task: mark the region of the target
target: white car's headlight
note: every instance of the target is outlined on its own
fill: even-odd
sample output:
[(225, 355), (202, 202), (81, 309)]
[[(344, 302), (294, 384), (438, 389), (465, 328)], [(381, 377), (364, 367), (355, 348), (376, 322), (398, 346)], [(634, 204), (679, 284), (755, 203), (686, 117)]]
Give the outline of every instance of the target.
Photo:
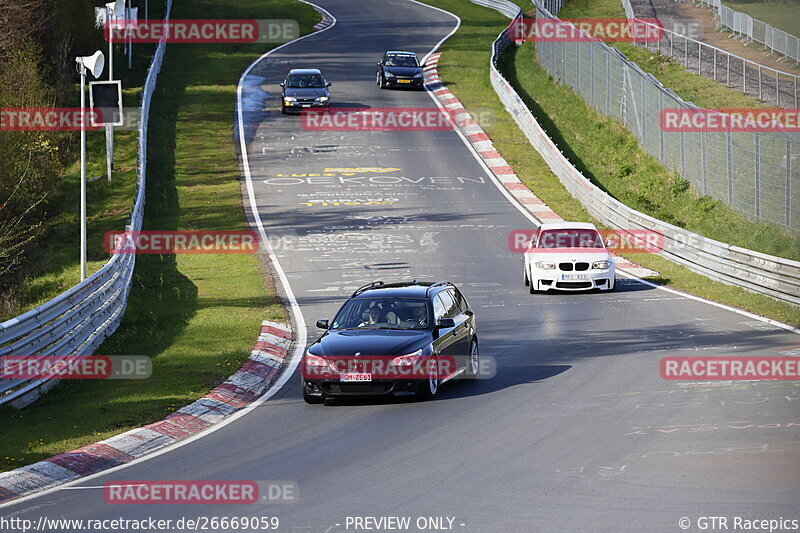
[(323, 102), (328, 101), (329, 97), (326, 96), (322, 96), (317, 98), (318, 101)]
[(604, 270), (609, 268), (610, 266), (610, 262), (608, 261), (597, 261), (592, 263), (592, 269), (597, 269)]
[(537, 268), (545, 270), (555, 269), (555, 264), (551, 262), (536, 262), (535, 265)]
[(291, 102), (296, 101), (296, 98), (294, 97), (287, 96), (282, 99), (286, 102)]

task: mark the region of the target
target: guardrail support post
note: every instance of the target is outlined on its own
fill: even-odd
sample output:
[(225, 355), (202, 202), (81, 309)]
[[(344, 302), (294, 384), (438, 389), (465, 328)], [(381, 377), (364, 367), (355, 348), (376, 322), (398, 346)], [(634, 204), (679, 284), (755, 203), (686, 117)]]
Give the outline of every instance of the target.
[(754, 170), (755, 186), (754, 205), (755, 217), (760, 220), (761, 216), (761, 180), (760, 157), (760, 135), (757, 133), (754, 134), (754, 145), (755, 153)]

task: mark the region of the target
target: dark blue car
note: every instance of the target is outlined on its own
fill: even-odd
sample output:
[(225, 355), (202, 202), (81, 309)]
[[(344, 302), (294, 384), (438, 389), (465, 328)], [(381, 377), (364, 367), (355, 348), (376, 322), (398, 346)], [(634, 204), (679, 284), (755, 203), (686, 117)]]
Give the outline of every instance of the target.
[(303, 399), (309, 403), (323, 403), (327, 397), (416, 394), (426, 398), (434, 397), (443, 383), (458, 376), (475, 377), (480, 369), (475, 315), (456, 285), (446, 281), (433, 283), (413, 281), (400, 283), (374, 282), (355, 291), (332, 320), (319, 320), (316, 326), (327, 331), (308, 348), (301, 365)]
[(423, 70), (426, 64), (420, 64), (415, 54), (411, 52), (397, 51), (387, 51), (377, 64), (377, 72), (376, 81), (378, 86), (382, 89), (392, 87), (408, 87), (418, 89), (422, 89), (424, 85)]

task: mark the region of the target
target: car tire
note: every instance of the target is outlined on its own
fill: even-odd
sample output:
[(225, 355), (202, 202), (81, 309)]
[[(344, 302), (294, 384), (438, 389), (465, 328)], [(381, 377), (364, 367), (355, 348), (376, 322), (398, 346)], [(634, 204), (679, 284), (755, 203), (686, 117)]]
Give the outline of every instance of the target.
[(537, 294), (538, 292), (536, 289), (536, 281), (534, 280), (529, 280), (529, 293), (532, 294)]
[(466, 367), (465, 376), (472, 379), (478, 375), (480, 367), (480, 359), (478, 347), (478, 341), (474, 337), (470, 345), (470, 349), (468, 359), (466, 362)]
[(318, 404), (323, 404), (325, 401), (325, 396), (323, 395), (317, 396), (308, 394), (304, 386), (301, 385), (303, 392), (303, 398), (306, 403), (315, 405)]
[(387, 87), (387, 83), (385, 77), (381, 74), (379, 74), (379, 85), (380, 89), (386, 89)]
[(530, 280), (528, 276), (528, 272), (526, 267), (524, 270), (524, 284), (526, 287), (530, 286)]
[(418, 387), (417, 394), (421, 398), (430, 400), (436, 397), (441, 384), (438, 375), (438, 360), (436, 360), (436, 364), (432, 365), (436, 374), (435, 376), (431, 375), (428, 379), (421, 382)]

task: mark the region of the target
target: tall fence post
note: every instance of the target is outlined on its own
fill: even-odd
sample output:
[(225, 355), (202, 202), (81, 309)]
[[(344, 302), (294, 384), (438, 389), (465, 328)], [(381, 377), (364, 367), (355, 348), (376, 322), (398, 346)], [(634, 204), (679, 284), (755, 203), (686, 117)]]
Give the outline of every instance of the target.
[(733, 206), (733, 178), (732, 155), (732, 133), (729, 129), (726, 133), (727, 147), (727, 168), (728, 202), (728, 206)]
[(754, 148), (755, 152), (754, 169), (755, 186), (754, 197), (754, 206), (755, 216), (758, 220), (761, 216), (761, 180), (760, 157), (760, 136), (758, 133), (754, 133)]
[(791, 214), (792, 198), (792, 143), (791, 139), (786, 139), (786, 166), (787, 170), (786, 175), (786, 204), (785, 202), (786, 210), (786, 226), (790, 228), (792, 227), (792, 218)]

